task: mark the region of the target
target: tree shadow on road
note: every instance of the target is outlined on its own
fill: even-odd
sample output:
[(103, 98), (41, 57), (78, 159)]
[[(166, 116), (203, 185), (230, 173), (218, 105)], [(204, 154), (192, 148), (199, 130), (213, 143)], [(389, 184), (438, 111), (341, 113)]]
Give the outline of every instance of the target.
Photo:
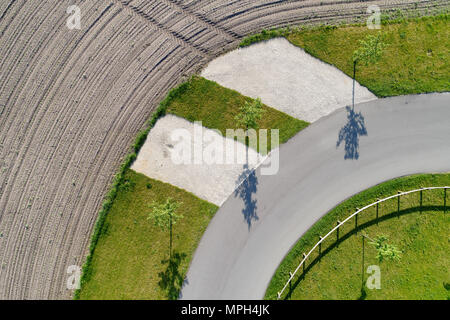
[(159, 273), (158, 275), (161, 279), (158, 284), (162, 290), (167, 291), (167, 296), (169, 300), (176, 300), (179, 296), (184, 280), (183, 275), (181, 274), (179, 269), (180, 265), (187, 256), (185, 253), (180, 253), (174, 252), (170, 259), (163, 260), (160, 262), (164, 265), (168, 264), (165, 271)]
[(365, 126), (365, 122), (364, 117), (361, 112), (355, 112), (353, 108), (347, 106), (346, 109), (348, 114), (347, 115), (348, 123), (343, 127), (342, 127), (339, 133), (338, 140), (336, 144), (337, 149), (343, 141), (345, 144), (345, 153), (344, 160), (351, 159), (357, 160), (359, 157), (359, 136), (367, 136), (367, 130)]
[(244, 207), (242, 211), (244, 218), (248, 225), (248, 229), (250, 229), (253, 221), (258, 220), (257, 211), (257, 200), (252, 198), (257, 190), (258, 180), (254, 169), (250, 169), (248, 164), (244, 164), (243, 171), (239, 176), (235, 184), (241, 183), (235, 191), (235, 197), (240, 197), (244, 203)]

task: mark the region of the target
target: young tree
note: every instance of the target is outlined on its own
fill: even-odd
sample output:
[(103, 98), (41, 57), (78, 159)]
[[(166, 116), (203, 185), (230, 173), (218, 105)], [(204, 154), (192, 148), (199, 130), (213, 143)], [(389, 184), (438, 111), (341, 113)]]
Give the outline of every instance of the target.
[(262, 107), (262, 103), (260, 98), (257, 98), (250, 103), (246, 101), (244, 105), (240, 107), (240, 113), (236, 115), (235, 119), (238, 125), (244, 127), (246, 131), (246, 144), (248, 144), (248, 129), (257, 129), (258, 127), (257, 121), (261, 119), (262, 116), (265, 111)]
[(362, 63), (367, 66), (367, 65), (375, 63), (382, 57), (383, 49), (387, 46), (384, 42), (384, 35), (380, 32), (378, 32), (377, 35), (367, 35), (364, 40), (359, 40), (360, 47), (353, 52), (353, 58), (352, 56), (353, 64), (353, 93), (352, 108), (354, 108), (355, 84), (356, 71), (356, 67), (358, 63)]
[(366, 294), (364, 286), (365, 262), (365, 253), (364, 247), (365, 239), (368, 238), (370, 244), (374, 246), (377, 252), (376, 258), (380, 263), (384, 260), (389, 260), (393, 261), (394, 260), (398, 261), (401, 257), (401, 251), (399, 250), (393, 245), (386, 243), (388, 237), (381, 235), (373, 239), (363, 233), (362, 236), (362, 270), (361, 274), (362, 280), (361, 295), (360, 299), (365, 299)]
[(260, 98), (257, 98), (250, 103), (246, 101), (244, 105), (240, 107), (240, 112), (235, 118), (239, 126), (243, 126), (247, 130), (251, 128), (256, 129), (258, 126), (257, 121), (261, 119), (262, 115), (265, 111), (262, 107), (262, 103)]
[(386, 236), (382, 235), (377, 237), (370, 242), (375, 248), (377, 251), (377, 258), (380, 263), (384, 260), (392, 260), (390, 261), (396, 260), (396, 261), (400, 260), (401, 256), (401, 251), (396, 248), (396, 246), (390, 244), (385, 242), (388, 240)]
[(171, 260), (172, 254), (172, 228), (174, 224), (184, 216), (176, 214), (176, 211), (181, 204), (176, 202), (176, 201), (169, 197), (167, 198), (165, 203), (159, 204), (154, 201), (149, 207), (153, 210), (149, 214), (148, 219), (152, 219), (155, 225), (163, 231), (169, 231), (170, 235), (169, 256)]

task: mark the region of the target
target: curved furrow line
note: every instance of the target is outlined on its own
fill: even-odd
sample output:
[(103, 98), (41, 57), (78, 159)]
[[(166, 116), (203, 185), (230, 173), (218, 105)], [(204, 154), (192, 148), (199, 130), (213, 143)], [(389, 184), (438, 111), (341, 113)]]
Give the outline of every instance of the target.
[[(22, 59), (26, 59), (24, 55), (36, 57), (38, 55), (32, 55), (28, 49), (29, 46), (33, 47), (33, 41), (36, 40), (34, 36), (22, 34), (27, 30), (20, 28), (15, 28), (17, 32), (21, 31), (20, 35), (24, 37), (28, 36), (24, 45), (20, 48), (16, 58), (10, 64), (10, 68), (0, 68), (0, 74), (2, 74), (0, 86), (0, 104), (4, 105), (3, 115), (0, 119), (0, 137), (3, 137), (3, 133), (8, 132), (10, 126), (14, 119), (14, 117), (9, 125), (7, 124), (7, 120), (11, 119), (10, 115), (12, 111), (17, 115), (22, 108), (26, 108), (26, 106), (22, 106), (19, 108), (14, 108), (10, 101), (13, 97), (21, 92), (24, 84), (28, 80), (28, 76), (34, 71), (36, 65), (34, 64), (27, 70), (25, 66), (21, 66)], [(47, 35), (46, 39), (40, 41), (36, 46), (39, 50), (41, 46), (49, 38)], [(1, 62), (7, 61), (8, 55), (5, 53), (0, 53), (0, 55), (7, 57)], [(0, 144), (3, 144), (6, 134), (5, 137), (0, 140)], [(7, 46), (2, 46), (0, 41), (0, 49)], [(17, 90), (17, 86), (19, 86), (19, 90)], [(25, 69), (27, 72), (25, 75)]]
[(237, 46), (240, 41), (238, 40), (232, 42), (228, 42), (222, 46), (218, 46), (217, 44), (219, 40), (217, 35), (212, 33), (203, 33), (196, 38), (196, 41), (205, 43), (204, 47), (214, 53), (210, 60)]
[[(72, 57), (69, 53), (66, 58), (68, 59), (69, 58), (73, 58), (73, 55)], [(22, 157), (21, 163), (18, 165), (22, 165), (23, 158)], [(15, 174), (14, 177), (15, 178), (19, 175), (17, 174)], [(40, 99), (42, 100), (40, 101), (44, 101), (41, 99), (45, 99), (45, 97), (44, 97)], [(33, 136), (34, 138), (34, 134), (37, 132), (35, 130)], [(47, 95), (49, 93), (48, 89), (47, 91)], [(9, 240), (7, 244), (8, 246), (9, 244)], [(27, 154), (27, 153), (28, 152), (24, 153)], [(10, 229), (9, 227), (8, 229)]]
[[(207, 14), (214, 19), (215, 22), (218, 23), (231, 20), (236, 17), (252, 15), (256, 12), (269, 12), (281, 8), (288, 10), (288, 8), (295, 6), (300, 7), (305, 7), (305, 3), (310, 3), (315, 2), (315, 7), (320, 6), (323, 4), (337, 4), (345, 2), (356, 2), (353, 0), (330, 0), (326, 1), (314, 0), (288, 0), (266, 1), (257, 1), (245, 0), (229, 2), (225, 2), (220, 0), (216, 0), (206, 6), (199, 7), (202, 5), (202, 1), (198, 1), (194, 4), (186, 4), (187, 7), (193, 6), (197, 10), (203, 10), (208, 9)], [(373, 0), (366, 1), (362, 0), (357, 0), (357, 2), (365, 2), (367, 6), (370, 5)]]
[[(365, 12), (369, 3), (351, 0), (351, 4), (345, 3), (337, 5), (324, 5), (317, 7), (312, 5), (298, 8), (297, 7), (287, 8), (278, 8), (274, 13), (255, 13), (256, 16), (262, 15), (265, 17), (258, 20), (254, 17), (238, 17), (234, 20), (226, 21), (226, 26), (233, 29), (237, 32), (247, 33), (259, 31), (263, 27), (280, 27), (285, 25), (298, 23), (305, 20), (305, 15), (307, 15), (314, 21), (319, 21), (324, 20), (335, 21), (344, 20), (351, 16), (358, 18), (370, 16)], [(375, 4), (385, 11), (392, 9), (407, 8), (415, 4), (399, 4), (394, 6), (389, 4), (385, 5), (383, 1), (374, 1), (369, 4)], [(429, 6), (428, 1), (422, 2), (422, 6)], [(315, 8), (321, 8), (317, 11)], [(230, 26), (231, 22), (234, 25)], [(352, 14), (348, 15), (350, 11)]]
[[(16, 0), (13, 0), (9, 2), (5, 9), (2, 13), (0, 17), (0, 39), (10, 26), (10, 23), (4, 21), (6, 14), (8, 14), (11, 9), (13, 5), (17, 3)], [(16, 13), (18, 13), (25, 3), (26, 2), (22, 2), (20, 7), (18, 9), (17, 7)], [(10, 22), (11, 21), (14, 19), (15, 15), (12, 15), (14, 16), (10, 18)], [(6, 24), (5, 25), (4, 29), (2, 29), (2, 23)]]
[(10, 0), (7, 2), (1, 3), (1, 5), (0, 7), (4, 7), (4, 9), (3, 9), (0, 8), (1, 15), (0, 13), (0, 22), (1, 22), (6, 14), (10, 9), (12, 6), (16, 1), (14, 0)]
[[(73, 47), (75, 47), (84, 39), (82, 37), (74, 42), (68, 39), (68, 43), (74, 43), (71, 46), (67, 45), (63, 46), (65, 49), (58, 56), (64, 57), (68, 57)], [(24, 86), (28, 84), (29, 79), (33, 76), (37, 77), (36, 73), (39, 72), (35, 70), (39, 66), (39, 62), (34, 69), (34, 63), (32, 69), (30, 69), (30, 73), (23, 82), (20, 86), (20, 90), (14, 90), (19, 93), (23, 92)], [(53, 71), (49, 73), (56, 73), (56, 70), (64, 66), (67, 61), (63, 61), (55, 63), (51, 63), (50, 61), (45, 60), (42, 62), (48, 64), (47, 70)], [(4, 132), (8, 132), (11, 128), (4, 126), (0, 132), (0, 136), (4, 136), (2, 143), (3, 143), (7, 136)], [(48, 47), (45, 42), (39, 44), (39, 49), (48, 50)], [(38, 61), (39, 59), (39, 55), (40, 51), (38, 51), (37, 56), (32, 59)], [(15, 100), (10, 103), (11, 106), (16, 105)], [(16, 111), (16, 114), (19, 113), (19, 109), (15, 107)], [(37, 104), (39, 105), (43, 101), (44, 97)], [(26, 93), (29, 97), (30, 94), (27, 89)], [(16, 118), (14, 117), (11, 122), (10, 126)], [(26, 105), (20, 104), (22, 106), (26, 107)], [(29, 123), (27, 120), (27, 127)]]
[[(210, 5), (213, 7), (213, 11), (210, 13), (208, 12), (217, 24), (237, 16), (247, 15), (252, 13), (256, 11), (261, 11), (267, 9), (269, 10), (281, 6), (285, 6), (291, 3), (292, 1), (281, 0), (265, 2), (261, 1), (257, 4), (251, 1), (248, 0), (244, 1), (236, 1), (229, 3), (224, 3), (221, 1), (215, 1), (217, 4), (217, 6)], [(298, 3), (300, 2), (305, 2), (303, 1), (293, 1)]]
[[(28, 28), (32, 25), (31, 22), (34, 21), (36, 16), (40, 16), (41, 20), (35, 22), (33, 26), (38, 26), (37, 29), (41, 28), (43, 24), (52, 12), (51, 8), (45, 9), (46, 15), (39, 15), (39, 10), (32, 11), (27, 10), (28, 15), (24, 17), (25, 21), (19, 20), (20, 18), (19, 14), (23, 12), (24, 5), (17, 10), (17, 14), (14, 18), (7, 26), (19, 26), (13, 29), (12, 33), (7, 33), (5, 38), (2, 35), (1, 42), (8, 44), (4, 46), (0, 46), (0, 55), (5, 58), (1, 60), (0, 69), (3, 75), (0, 79), (0, 92), (5, 92), (4, 85), (11, 77), (11, 73), (17, 72), (25, 54), (29, 52), (28, 47), (30, 46), (30, 42), (34, 40), (33, 33), (28, 33)], [(46, 3), (39, 3), (45, 8)], [(42, 35), (48, 38), (49, 35), (46, 33)], [(16, 43), (16, 39), (20, 39), (20, 42)], [(23, 44), (20, 46), (17, 44)]]
[[(222, 47), (229, 47), (235, 40), (229, 37), (224, 36), (217, 32), (211, 29), (209, 25), (205, 24), (193, 23), (192, 17), (190, 17), (178, 9), (174, 10), (165, 2), (157, 1), (159, 2), (150, 2), (143, 0), (137, 0), (131, 4), (143, 13), (148, 15), (154, 17), (157, 22), (165, 26), (169, 29), (174, 31), (186, 40), (193, 44), (201, 47), (207, 50), (213, 47), (213, 55), (217, 54), (216, 49)], [(214, 38), (216, 42), (210, 43), (202, 42), (198, 38), (206, 34), (208, 34), (210, 38)]]
[[(10, 230), (10, 228), (9, 228), (6, 230)], [(8, 213), (7, 211), (6, 213)], [(2, 200), (2, 202), (3, 202), (3, 201)]]
[(195, 22), (203, 26), (204, 26), (218, 34), (219, 34), (226, 38), (231, 39), (231, 41), (237, 40), (241, 37), (235, 33), (227, 29), (219, 27), (218, 25), (202, 15), (198, 13), (194, 12), (190, 10), (186, 7), (181, 6), (174, 0), (160, 0), (176, 11), (180, 12), (184, 15), (188, 17)]
[(205, 49), (193, 44), (188, 41), (182, 36), (181, 37), (178, 33), (167, 28), (163, 25), (159, 23), (152, 17), (147, 14), (142, 12), (135, 7), (129, 5), (127, 1), (119, 0), (111, 0), (116, 4), (128, 13), (138, 18), (146, 23), (153, 29), (163, 33), (172, 40), (181, 45), (185, 47), (189, 48), (199, 55), (203, 57), (207, 57), (210, 53)]
[[(214, 8), (213, 12), (207, 12), (214, 15), (212, 19), (223, 27), (230, 28), (226, 23), (229, 23), (235, 19), (246, 19), (251, 20), (258, 24), (260, 17), (264, 17), (267, 13), (271, 15), (285, 11), (292, 10), (292, 8), (302, 8), (315, 7), (319, 9), (315, 14), (320, 16), (321, 12), (320, 7), (326, 5), (359, 3), (367, 8), (370, 4), (385, 5), (387, 1), (372, 1), (350, 0), (344, 1), (340, 0), (332, 1), (321, 1), (317, 0), (301, 1), (270, 1), (258, 4), (255, 4), (254, 1), (242, 1), (224, 5), (219, 5), (222, 1), (221, 0), (214, 2), (219, 4)], [(396, 1), (389, 1), (389, 5), (392, 7), (398, 6), (400, 4), (409, 3), (413, 6), (418, 1), (412, 0), (400, 0)], [(281, 24), (275, 18), (275, 22), (280, 26)], [(429, 0), (424, 1), (420, 1), (419, 5), (424, 2), (428, 2)], [(232, 6), (236, 6), (239, 10), (238, 11)], [(295, 22), (295, 17), (291, 21)], [(336, 15), (340, 15), (343, 11)]]
[[(51, 162), (49, 161), (45, 170), (42, 176), (47, 177), (50, 182), (52, 182), (55, 186), (51, 192), (45, 194), (46, 197), (53, 196), (48, 202), (44, 197), (41, 202), (48, 203), (48, 207), (52, 208), (53, 203), (55, 199), (54, 197), (55, 191), (60, 185), (60, 180), (56, 177), (51, 177)], [(69, 149), (60, 157), (67, 161), (67, 165), (63, 165), (63, 167), (69, 167), (70, 160), (74, 156), (74, 152)], [(69, 124), (75, 123), (79, 124), (80, 122), (74, 121), (77, 116), (76, 114), (69, 114), (70, 119), (65, 119), (61, 122)], [(69, 136), (72, 129), (66, 126), (61, 134), (52, 134), (60, 137)], [(20, 272), (28, 275), (33, 274), (36, 274), (29, 271), (29, 264), (25, 264), (27, 265), (27, 270)], [(94, 83), (101, 83), (106, 79), (96, 78), (91, 81)], [(79, 127), (81, 132), (83, 132), (86, 130), (87, 126), (83, 124), (83, 125)], [(49, 210), (49, 213), (45, 216), (51, 218), (55, 217), (51, 214), (54, 210)], [(93, 117), (87, 117), (89, 123), (93, 122)], [(49, 160), (53, 158), (53, 155), (47, 156), (45, 158)], [(47, 225), (48, 224), (43, 221), (40, 227)], [(47, 135), (50, 135), (50, 132), (53, 133), (53, 129), (48, 131)], [(37, 234), (41, 235), (44, 233), (38, 230)], [(70, 146), (74, 146), (76, 145), (73, 143), (66, 144)], [(81, 92), (85, 92), (86, 90), (81, 89)], [(52, 153), (56, 152), (54, 148)], [(31, 252), (34, 252), (33, 246)], [(33, 240), (32, 243), (37, 244)], [(58, 147), (59, 142), (56, 143)], [(40, 154), (38, 158), (42, 157)], [(32, 227), (36, 229), (35, 225)], [(75, 76), (76, 79), (79, 76)], [(87, 83), (86, 86), (90, 86)], [(79, 99), (83, 101), (83, 98)], [(41, 256), (38, 253), (37, 256)], [(71, 101), (70, 97), (68, 100)], [(131, 20), (127, 22), (128, 24)]]
[[(14, 42), (17, 38), (17, 34), (23, 31), (21, 28), (14, 29), (12, 34), (6, 32), (11, 26), (13, 22), (17, 21), (18, 17), (22, 14), (26, 14), (31, 15), (30, 11), (24, 13), (23, 7), (27, 4), (26, 0), (22, 0), (21, 4), (14, 12), (10, 12), (10, 10), (4, 12), (4, 17), (0, 22), (0, 26), (2, 29), (0, 35), (0, 41), (7, 44), (0, 47), (0, 52), (4, 58), (0, 64), (0, 70), (3, 70), (6, 60), (6, 58), (14, 59), (14, 57), (8, 57), (10, 56), (6, 53), (10, 53), (11, 48), (13, 48), (18, 44)], [(10, 14), (11, 15), (7, 21), (5, 15)], [(22, 28), (25, 28), (27, 25), (22, 24)], [(5, 33), (9, 37), (7, 38), (5, 37)]]
[[(45, 102), (46, 98), (52, 91), (52, 86), (54, 87), (55, 82), (59, 75), (55, 72), (51, 72), (54, 73), (51, 80), (48, 85), (44, 91), (45, 92), (38, 101), (37, 105), (41, 105)], [(60, 66), (65, 66), (69, 59), (69, 58), (73, 58), (70, 52), (72, 51), (71, 47), (67, 47), (66, 53), (67, 52), (64, 56), (65, 60), (61, 61)], [(34, 118), (28, 119), (25, 122), (27, 127), (34, 127)], [(27, 97), (28, 96), (34, 96), (29, 94), (28, 90), (24, 90), (23, 94)], [(8, 198), (1, 198), (0, 205), (3, 202), (7, 202)], [(32, 130), (31, 135), (32, 133), (31, 139), (35, 136), (36, 132)], [(76, 48), (78, 43), (82, 41), (83, 38), (80, 38), (74, 47)], [(31, 110), (33, 110), (33, 115), (39, 110), (35, 108)], [(25, 149), (22, 154), (27, 154), (29, 149)], [(61, 77), (60, 85), (65, 79), (65, 77)], [(53, 88), (53, 92), (58, 91), (58, 86), (57, 88)], [(13, 141), (17, 138), (15, 136), (10, 137)], [(17, 164), (19, 169), (22, 164), (21, 162)], [(14, 183), (14, 180), (8, 182), (10, 185)], [(16, 172), (13, 179), (15, 179), (18, 173)], [(93, 25), (97, 23), (98, 19), (96, 19)], [(1, 206), (0, 206), (0, 210), (5, 210)], [(45, 109), (44, 114), (49, 111)], [(108, 11), (106, 9), (104, 12)], [(38, 86), (41, 87), (41, 85)], [(56, 71), (56, 66), (55, 69)]]
[[(218, 21), (219, 24), (232, 25), (237, 28), (242, 27), (247, 21), (259, 23), (257, 19), (255, 22), (255, 17), (263, 16), (266, 20), (269, 16), (282, 15), (290, 15), (293, 11), (300, 10), (313, 10), (316, 15), (320, 14), (324, 11), (323, 8), (332, 6), (336, 9), (332, 10), (336, 13), (343, 9), (338, 6), (346, 3), (362, 5), (367, 8), (369, 4), (372, 4), (372, 1), (365, 3), (360, 0), (345, 0), (329, 1), (307, 0), (305, 1), (290, 1), (285, 4), (280, 4), (277, 2), (271, 5), (264, 5), (252, 8), (249, 8), (238, 13), (222, 17), (220, 21)], [(281, 25), (282, 23), (278, 21), (277, 25)], [(277, 17), (278, 20), (281, 17)]]

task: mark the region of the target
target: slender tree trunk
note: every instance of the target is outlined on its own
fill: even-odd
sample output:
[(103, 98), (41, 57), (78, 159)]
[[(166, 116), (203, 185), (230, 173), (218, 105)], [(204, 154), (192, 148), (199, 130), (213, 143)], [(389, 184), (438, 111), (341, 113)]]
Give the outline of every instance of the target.
[(169, 261), (171, 261), (172, 253), (172, 215), (170, 215), (170, 223), (169, 221), (170, 227), (170, 237), (169, 254)]
[(355, 85), (356, 69), (356, 63), (358, 62), (354, 61), (353, 64), (353, 80), (352, 97), (352, 108), (354, 111), (355, 97)]
[(365, 262), (364, 264), (365, 248), (365, 238), (363, 234), (362, 237), (362, 288), (364, 288), (364, 266)]
[(247, 125), (246, 127), (246, 135), (245, 139), (246, 151), (246, 163), (248, 169), (249, 166), (248, 161), (248, 157), (249, 141), (249, 136), (248, 131), (249, 129)]

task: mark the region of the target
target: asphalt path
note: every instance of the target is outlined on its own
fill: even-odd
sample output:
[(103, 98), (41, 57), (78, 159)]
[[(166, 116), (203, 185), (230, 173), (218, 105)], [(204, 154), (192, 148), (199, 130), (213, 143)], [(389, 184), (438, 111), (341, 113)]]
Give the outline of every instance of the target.
[(365, 189), (394, 178), (411, 174), (431, 172), (450, 172), (450, 93), (442, 93), (381, 99), (357, 105), (354, 110), (342, 108), (316, 122), (279, 148), (280, 169), (276, 175), (261, 175), (261, 167), (241, 186), (240, 191), (230, 196), (215, 215), (202, 238), (190, 266), (181, 294), (181, 299), (262, 299), (273, 274), (284, 257), (300, 237), (327, 212), (343, 201)]

